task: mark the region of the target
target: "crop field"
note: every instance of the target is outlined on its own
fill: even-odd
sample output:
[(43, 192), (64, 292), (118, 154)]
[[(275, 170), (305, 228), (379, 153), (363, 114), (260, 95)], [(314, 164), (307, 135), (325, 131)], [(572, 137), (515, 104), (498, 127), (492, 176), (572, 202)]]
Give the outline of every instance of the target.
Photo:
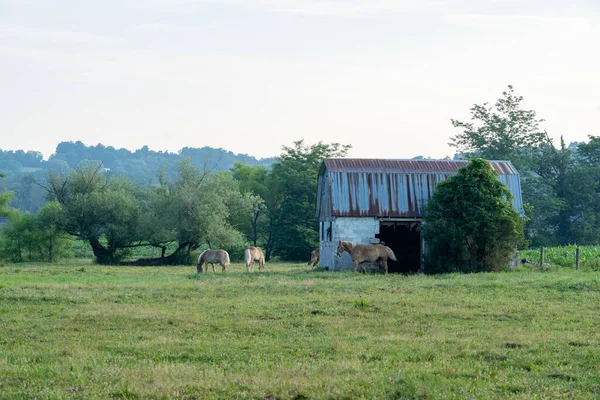
[(0, 266), (0, 399), (118, 398), (123, 399), (217, 399), (221, 398), (302, 399), (333, 399), (558, 398), (591, 399), (600, 397), (600, 271), (563, 269), (550, 270), (522, 269), (512, 272), (463, 275), (414, 276), (321, 272), (299, 264), (267, 264), (267, 273), (246, 274), (244, 266), (235, 263), (227, 273), (196, 274), (194, 267), (101, 267), (87, 262), (75, 261), (60, 265), (34, 264)]
[[(576, 261), (576, 245), (570, 245), (568, 246), (549, 247), (544, 249), (544, 263), (553, 266), (574, 268)], [(590, 246), (580, 246), (580, 268), (591, 270), (600, 270), (600, 246)], [(540, 248), (532, 249), (519, 252), (519, 257), (524, 258), (531, 262), (540, 263)]]

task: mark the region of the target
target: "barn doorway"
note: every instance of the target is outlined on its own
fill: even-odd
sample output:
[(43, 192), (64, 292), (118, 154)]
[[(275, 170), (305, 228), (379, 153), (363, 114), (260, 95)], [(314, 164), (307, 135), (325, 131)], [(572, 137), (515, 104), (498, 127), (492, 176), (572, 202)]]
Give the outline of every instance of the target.
[(399, 261), (388, 261), (388, 271), (392, 273), (415, 273), (420, 269), (421, 263), (421, 237), (419, 228), (420, 222), (410, 222), (382, 221), (380, 224), (380, 232), (376, 237), (387, 246), (391, 248)]

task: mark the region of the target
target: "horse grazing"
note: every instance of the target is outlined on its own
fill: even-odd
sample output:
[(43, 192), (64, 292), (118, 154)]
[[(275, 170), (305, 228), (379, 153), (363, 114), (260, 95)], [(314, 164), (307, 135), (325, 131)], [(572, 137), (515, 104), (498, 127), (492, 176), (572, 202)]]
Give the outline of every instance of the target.
[(259, 270), (264, 272), (264, 268), (265, 258), (262, 249), (259, 247), (250, 246), (245, 249), (244, 256), (245, 264), (246, 262), (247, 272), (253, 271), (254, 267), (254, 262), (257, 261), (259, 262)]
[(222, 250), (206, 250), (199, 255), (197, 266), (197, 271), (198, 273), (202, 272), (202, 266), (205, 265), (204, 271), (208, 273), (208, 264), (212, 265), (213, 272), (216, 272), (214, 264), (216, 263), (220, 264), (222, 268), (222, 272), (226, 272), (226, 268), (230, 263), (230, 259), (229, 255), (227, 251), (220, 249)]
[(320, 249), (318, 248), (311, 252), (311, 258), (309, 262), (308, 261), (308, 266), (315, 266), (319, 263), (320, 257)]
[(388, 263), (387, 265), (388, 258), (394, 261), (397, 261), (394, 252), (388, 247), (380, 244), (374, 245), (368, 245), (356, 244), (352, 242), (345, 242), (339, 241), (336, 253), (336, 257), (341, 257), (344, 251), (348, 252), (352, 257), (354, 265), (354, 269), (355, 273), (359, 264), (365, 273), (367, 272), (362, 262), (377, 262), (381, 268), (383, 265), (386, 275), (388, 272)]

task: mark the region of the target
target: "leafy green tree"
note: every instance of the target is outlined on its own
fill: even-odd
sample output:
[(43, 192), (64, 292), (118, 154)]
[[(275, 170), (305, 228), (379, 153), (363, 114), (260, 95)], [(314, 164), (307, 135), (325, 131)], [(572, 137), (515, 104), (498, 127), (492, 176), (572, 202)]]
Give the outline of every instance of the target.
[(573, 199), (573, 180), (578, 180), (581, 171), (576, 171), (572, 152), (565, 144), (561, 136), (560, 147), (556, 148), (550, 139), (529, 154), (529, 168), (524, 170), (522, 182), (524, 198), (532, 208), (526, 230), (527, 234), (534, 244), (547, 245), (567, 244), (574, 239), (572, 225), (573, 208), (571, 207)]
[[(9, 191), (4, 191), (0, 192), (0, 217), (7, 217), (9, 213), (9, 210), (8, 205), (12, 199), (13, 193)], [(5, 178), (5, 175), (0, 174), (0, 178)]]
[(596, 136), (590, 135), (587, 143), (583, 142), (578, 145), (577, 148), (578, 155), (585, 164), (589, 166), (600, 167), (600, 136)]
[(426, 273), (496, 271), (508, 268), (515, 247), (523, 243), (523, 223), (518, 213), (511, 205), (511, 194), (507, 187), (497, 179), (497, 174), (485, 159), (472, 159), (468, 166), (463, 168), (454, 176), (438, 185), (434, 194), (428, 203), (424, 219), (423, 236), (428, 245), (425, 266)]
[(600, 136), (590, 136), (588, 142), (580, 143), (577, 147), (577, 152), (572, 155), (573, 162), (568, 171), (568, 175), (564, 181), (568, 214), (568, 225), (569, 239), (569, 243), (592, 244), (599, 244), (600, 238)]
[(269, 202), (274, 206), (272, 212), (272, 223), (269, 228), (273, 238), (273, 245), (275, 253), (284, 260), (303, 260), (309, 257), (311, 251), (319, 245), (318, 228), (318, 223), (315, 212), (319, 168), (324, 158), (344, 157), (351, 146), (337, 143), (325, 144), (321, 142), (309, 146), (302, 141), (296, 141), (292, 147), (284, 147), (284, 151), (277, 162), (273, 164), (268, 186), (276, 196)]
[(272, 245), (269, 241), (268, 228), (269, 219), (267, 216), (267, 208), (266, 199), (270, 198), (269, 188), (266, 186), (269, 178), (268, 171), (264, 166), (251, 166), (237, 161), (232, 170), (232, 175), (235, 180), (239, 182), (239, 187), (242, 193), (248, 196), (245, 223), (240, 223), (240, 229), (248, 241), (254, 246), (262, 246), (269, 255), (272, 250)]
[(35, 223), (35, 216), (27, 212), (23, 214), (17, 210), (12, 209), (8, 214), (8, 224), (2, 227), (0, 247), (0, 253), (2, 257), (13, 262), (34, 261), (39, 258), (37, 239), (37, 231)]
[(239, 218), (238, 213), (243, 213), (246, 207), (245, 198), (239, 191), (238, 183), (228, 174), (216, 174), (209, 170), (201, 170), (193, 166), (188, 158), (180, 164), (178, 178), (172, 184), (161, 177), (161, 185), (153, 190), (149, 206), (152, 216), (145, 224), (156, 226), (156, 231), (151, 241), (156, 245), (164, 245), (170, 242), (178, 244), (175, 252), (165, 257), (164, 263), (190, 262), (191, 252), (204, 244), (212, 248), (225, 247), (242, 247), (242, 236), (234, 225)]
[(52, 199), (59, 203), (63, 211), (62, 228), (69, 234), (89, 243), (98, 262), (104, 264), (111, 264), (118, 263), (131, 247), (147, 245), (144, 234), (140, 229), (140, 221), (147, 208), (142, 198), (142, 193), (125, 178), (108, 180), (103, 174), (101, 165), (93, 163), (75, 168), (69, 175), (63, 176), (50, 172), (47, 181), (47, 188)]
[(521, 105), (523, 97), (515, 95), (513, 87), (509, 85), (507, 90), (502, 92), (502, 97), (497, 100), (493, 107), (486, 103), (480, 105), (476, 103), (471, 109), (471, 122), (463, 122), (452, 118), (451, 122), (454, 127), (463, 130), (451, 139), (450, 144), (468, 157), (479, 157), (492, 160), (511, 160), (518, 170), (526, 165), (530, 150), (538, 147), (547, 142), (548, 138), (545, 132), (540, 130), (539, 125), (543, 120), (537, 118), (535, 111), (523, 109)]
[(68, 245), (71, 238), (62, 230), (62, 223), (64, 219), (64, 215), (62, 207), (57, 201), (49, 201), (36, 214), (35, 221), (37, 232), (37, 240), (40, 252), (45, 260), (51, 263), (60, 258), (66, 258), (72, 256), (68, 251)]
[[(588, 192), (589, 186), (578, 188), (582, 182), (589, 182), (591, 169), (579, 167), (571, 149), (567, 147), (562, 139), (559, 147), (555, 146), (547, 133), (538, 128), (543, 119), (538, 119), (534, 111), (523, 109), (521, 105), (523, 97), (515, 95), (511, 85), (491, 108), (487, 103), (471, 107), (471, 122), (452, 121), (453, 126), (463, 131), (451, 139), (451, 144), (468, 157), (482, 157), (488, 159), (503, 159), (512, 161), (520, 174), (523, 197), (527, 214), (526, 235), (531, 244), (548, 246), (572, 243), (581, 241), (582, 208), (588, 207), (580, 201), (589, 197), (577, 196), (577, 191)], [(587, 221), (594, 220), (588, 216)]]
[(315, 210), (318, 174), (321, 163), (324, 158), (345, 156), (350, 146), (336, 143), (326, 144), (320, 142), (310, 146), (299, 140), (290, 147), (284, 147), (282, 154), (272, 166), (270, 171), (261, 166), (255, 167), (237, 163), (232, 170), (233, 176), (240, 184), (241, 192), (250, 192), (261, 199), (253, 198), (247, 215), (248, 223), (243, 230), (248, 241), (263, 247), (267, 261), (275, 254), (285, 260), (304, 260), (318, 244), (318, 224), (315, 214)]

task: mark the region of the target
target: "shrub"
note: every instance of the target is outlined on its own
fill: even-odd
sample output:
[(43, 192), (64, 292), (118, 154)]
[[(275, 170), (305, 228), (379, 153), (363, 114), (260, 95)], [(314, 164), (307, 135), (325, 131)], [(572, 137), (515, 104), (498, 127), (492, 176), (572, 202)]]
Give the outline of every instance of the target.
[(523, 244), (523, 222), (516, 210), (511, 205), (512, 196), (507, 187), (497, 179), (497, 174), (485, 159), (473, 159), (468, 166), (463, 168), (454, 176), (438, 185), (434, 194), (430, 200), (424, 216), (423, 235), (427, 244), (425, 263), (425, 273), (497, 271), (508, 267), (516, 246)]

